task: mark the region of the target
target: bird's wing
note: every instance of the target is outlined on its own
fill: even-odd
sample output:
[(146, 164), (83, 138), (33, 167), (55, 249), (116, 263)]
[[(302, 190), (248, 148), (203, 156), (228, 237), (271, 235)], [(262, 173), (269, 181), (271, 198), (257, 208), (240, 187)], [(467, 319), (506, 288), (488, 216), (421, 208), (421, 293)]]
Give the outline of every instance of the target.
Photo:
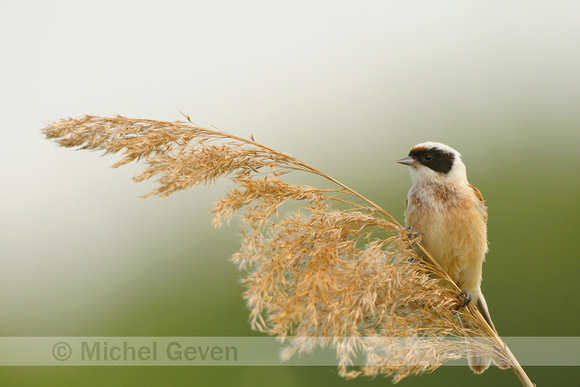
[(487, 208), (485, 204), (485, 201), (480, 191), (475, 186), (469, 185), (469, 186), (473, 191), (476, 197), (481, 203), (482, 212), (486, 222), (487, 222), (488, 217), (487, 212)]

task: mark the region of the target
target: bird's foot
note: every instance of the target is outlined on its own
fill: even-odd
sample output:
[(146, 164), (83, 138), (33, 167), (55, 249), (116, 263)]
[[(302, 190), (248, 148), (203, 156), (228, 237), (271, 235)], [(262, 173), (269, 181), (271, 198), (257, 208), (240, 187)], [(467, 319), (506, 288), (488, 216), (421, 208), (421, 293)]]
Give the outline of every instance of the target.
[(413, 226), (407, 226), (405, 229), (405, 231), (409, 240), (413, 244), (418, 241), (418, 240), (420, 237), (420, 233), (414, 230)]
[(461, 291), (457, 297), (458, 298), (460, 302), (458, 308), (462, 308), (468, 305), (472, 300), (472, 297), (465, 289)]
[[(415, 231), (414, 230), (413, 226), (406, 226), (405, 230), (407, 237), (411, 243), (410, 249), (412, 250), (414, 244), (418, 241), (420, 237), (420, 233)], [(407, 260), (411, 263), (418, 261), (414, 258), (411, 258)]]

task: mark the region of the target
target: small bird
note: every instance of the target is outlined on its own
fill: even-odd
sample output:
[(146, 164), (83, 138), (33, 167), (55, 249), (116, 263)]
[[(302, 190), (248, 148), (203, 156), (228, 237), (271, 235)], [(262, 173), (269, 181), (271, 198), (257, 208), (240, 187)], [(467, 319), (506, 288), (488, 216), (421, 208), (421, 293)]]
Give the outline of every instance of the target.
[[(489, 313), (488, 308), (480, 287), (482, 279), (482, 265), (488, 249), (487, 234), (487, 208), (479, 190), (467, 181), (466, 168), (461, 159), (460, 153), (445, 144), (434, 142), (426, 142), (413, 147), (408, 156), (396, 162), (409, 166), (413, 184), (408, 194), (405, 215), (405, 220), (408, 231), (419, 233), (423, 245), (463, 291), (460, 295), (465, 295), (467, 300), (471, 298), (491, 328), (495, 329)], [(469, 356), (469, 364), (474, 373), (483, 373), (489, 366), (492, 359), (488, 356)]]

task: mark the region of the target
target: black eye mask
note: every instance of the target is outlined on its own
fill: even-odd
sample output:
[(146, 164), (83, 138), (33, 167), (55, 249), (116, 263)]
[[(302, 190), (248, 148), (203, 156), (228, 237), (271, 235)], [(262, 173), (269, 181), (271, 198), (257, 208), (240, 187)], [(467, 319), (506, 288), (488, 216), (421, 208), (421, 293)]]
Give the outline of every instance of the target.
[(455, 154), (436, 148), (432, 148), (428, 150), (412, 150), (409, 154), (412, 158), (416, 160), (421, 164), (439, 173), (443, 174), (447, 174), (452, 168), (455, 157)]

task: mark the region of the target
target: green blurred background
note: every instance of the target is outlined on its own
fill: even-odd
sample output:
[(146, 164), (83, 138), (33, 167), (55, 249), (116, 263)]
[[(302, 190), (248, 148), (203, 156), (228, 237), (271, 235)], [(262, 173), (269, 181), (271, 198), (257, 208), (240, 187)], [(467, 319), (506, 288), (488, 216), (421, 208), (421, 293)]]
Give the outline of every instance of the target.
[[(580, 336), (580, 316), (578, 295), (580, 208), (580, 4), (574, 1), (410, 2), (203, 2), (86, 2), (60, 1), (34, 4), (5, 0), (0, 5), (0, 336), (252, 336), (239, 282), (242, 275), (228, 260), (241, 241), (236, 223), (218, 230), (211, 229), (208, 208), (228, 187), (227, 181), (163, 199), (138, 199), (152, 187), (151, 183), (129, 184), (139, 165), (110, 170), (116, 158), (58, 148), (38, 135), (46, 123), (63, 117), (93, 114), (176, 120), (181, 109), (197, 123), (249, 137), (311, 163), (381, 205), (402, 221), (406, 193), (411, 183), (407, 168), (392, 162), (406, 155), (414, 144), (430, 140), (447, 143), (462, 152), (470, 182), (481, 190), (488, 203), (490, 251), (484, 266), (483, 288), (497, 328), (503, 336)], [(390, 385), (390, 378), (342, 380), (331, 367), (1, 367), (1, 386), (44, 385), (60, 386), (221, 385), (250, 386), (351, 386)], [(514, 373), (494, 368), (477, 377), (466, 367), (442, 367), (431, 374), (404, 379), (399, 386), (519, 385)], [(537, 386), (578, 385), (580, 367), (524, 367)]]

